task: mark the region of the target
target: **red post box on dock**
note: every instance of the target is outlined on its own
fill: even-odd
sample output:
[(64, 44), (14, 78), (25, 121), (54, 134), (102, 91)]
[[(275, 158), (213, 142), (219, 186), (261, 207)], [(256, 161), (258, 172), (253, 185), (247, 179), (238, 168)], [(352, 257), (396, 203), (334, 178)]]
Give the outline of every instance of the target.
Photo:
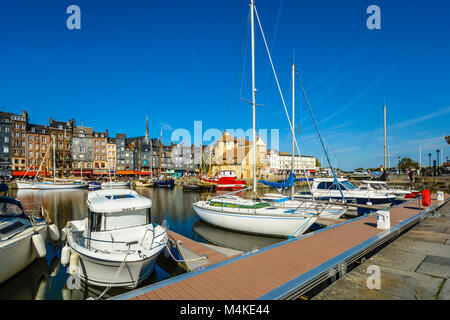
[(425, 206), (430, 206), (431, 204), (431, 194), (430, 190), (423, 190), (422, 193), (422, 205)]

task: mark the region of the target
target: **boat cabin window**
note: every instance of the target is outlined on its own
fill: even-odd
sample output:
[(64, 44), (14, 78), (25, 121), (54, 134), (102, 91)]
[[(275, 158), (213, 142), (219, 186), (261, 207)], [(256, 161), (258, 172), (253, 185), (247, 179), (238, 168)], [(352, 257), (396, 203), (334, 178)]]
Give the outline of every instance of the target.
[(90, 226), (91, 231), (106, 231), (127, 228), (139, 226), (149, 224), (151, 223), (151, 208), (145, 208), (132, 211), (133, 212), (127, 211), (111, 213), (101, 213), (90, 211), (89, 212), (90, 221), (91, 227)]

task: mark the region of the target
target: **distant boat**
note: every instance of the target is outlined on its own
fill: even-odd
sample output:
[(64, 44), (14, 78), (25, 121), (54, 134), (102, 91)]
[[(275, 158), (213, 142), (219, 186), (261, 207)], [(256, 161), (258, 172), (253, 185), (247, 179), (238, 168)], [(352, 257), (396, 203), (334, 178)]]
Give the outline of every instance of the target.
[(16, 180), (16, 184), (18, 189), (36, 189), (33, 182), (32, 181), (20, 180)]
[(312, 185), (310, 192), (301, 192), (295, 194), (295, 199), (310, 199), (331, 201), (340, 202), (342, 201), (342, 194), (344, 195), (346, 202), (357, 204), (366, 204), (370, 202), (374, 205), (387, 205), (389, 206), (394, 203), (396, 196), (390, 192), (385, 190), (362, 190), (353, 185), (348, 179), (341, 178), (337, 179), (339, 186), (337, 186), (334, 178), (315, 178)]
[(169, 188), (173, 189), (175, 184), (173, 179), (167, 179), (163, 180), (159, 180), (155, 182), (155, 186), (159, 187), (160, 188)]
[(399, 199), (412, 198), (416, 197), (419, 193), (418, 191), (407, 190), (397, 189), (389, 187), (385, 181), (381, 181), (363, 180), (360, 185), (358, 189), (360, 190), (379, 191), (386, 192), (390, 193), (394, 195)]
[(234, 170), (222, 170), (218, 172), (217, 177), (213, 178), (203, 178), (202, 180), (206, 182), (215, 184), (216, 186), (216, 190), (229, 190), (231, 191), (238, 190), (246, 188), (246, 181), (242, 180), (237, 180), (236, 178), (236, 174)]
[(89, 182), (89, 190), (96, 190), (101, 188), (101, 183), (97, 182)]
[(76, 189), (89, 188), (89, 184), (88, 183), (78, 182), (48, 182), (45, 181), (41, 182), (34, 182), (33, 185), (35, 189), (44, 190), (65, 189)]
[(117, 188), (130, 187), (130, 182), (128, 181), (114, 181), (110, 182), (105, 182), (101, 183), (101, 188)]

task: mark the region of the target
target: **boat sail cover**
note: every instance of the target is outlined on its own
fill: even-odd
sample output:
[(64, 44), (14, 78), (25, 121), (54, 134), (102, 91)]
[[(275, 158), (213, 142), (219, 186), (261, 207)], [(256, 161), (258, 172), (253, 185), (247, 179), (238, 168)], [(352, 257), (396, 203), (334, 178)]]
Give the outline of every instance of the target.
[(280, 182), (272, 182), (263, 180), (259, 180), (258, 182), (266, 185), (273, 188), (281, 189), (285, 188), (287, 188), (285, 189), (293, 187), (295, 183), (295, 176), (291, 170), (289, 177), (285, 180)]

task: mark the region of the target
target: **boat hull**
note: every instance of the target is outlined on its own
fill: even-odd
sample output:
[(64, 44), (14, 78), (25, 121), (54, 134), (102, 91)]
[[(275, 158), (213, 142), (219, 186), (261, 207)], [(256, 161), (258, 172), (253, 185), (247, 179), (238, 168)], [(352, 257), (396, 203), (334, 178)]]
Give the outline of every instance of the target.
[(87, 184), (82, 183), (78, 184), (68, 184), (60, 183), (62, 184), (54, 183), (47, 183), (35, 182), (34, 185), (35, 188), (41, 190), (46, 190), (65, 189), (78, 189), (89, 188), (89, 185)]
[(111, 281), (115, 278), (116, 274), (122, 263), (122, 261), (116, 261), (100, 260), (83, 254), (79, 252), (80, 256), (80, 261), (77, 275), (81, 278), (80, 279), (88, 284), (104, 287), (111, 285), (112, 287), (116, 287), (135, 288), (153, 272), (155, 263), (159, 252), (148, 258), (138, 261), (126, 262), (122, 268), (115, 281), (111, 284)]
[(17, 188), (22, 190), (23, 189), (36, 189), (36, 186), (35, 188), (33, 182), (23, 181), (16, 181)]
[(300, 235), (304, 232), (317, 220), (317, 216), (299, 216), (294, 214), (281, 216), (271, 216), (259, 215), (250, 213), (250, 209), (248, 215), (244, 213), (240, 214), (228, 212), (220, 209), (216, 210), (210, 207), (206, 208), (194, 203), (193, 208), (196, 214), (204, 221), (212, 225), (227, 229), (248, 233), (288, 238), (286, 237), (295, 237)]
[(130, 187), (130, 182), (116, 182), (108, 183), (110, 182), (106, 182), (101, 184), (101, 188), (115, 188)]
[[(28, 228), (19, 235), (13, 239), (4, 241), (6, 242), (0, 244), (0, 283), (10, 278), (22, 270), (34, 261), (38, 257), (33, 247), (32, 236), (34, 235), (32, 228)], [(37, 232), (41, 234), (44, 239), (46, 239), (47, 233), (47, 225), (41, 225), (36, 228)]]

